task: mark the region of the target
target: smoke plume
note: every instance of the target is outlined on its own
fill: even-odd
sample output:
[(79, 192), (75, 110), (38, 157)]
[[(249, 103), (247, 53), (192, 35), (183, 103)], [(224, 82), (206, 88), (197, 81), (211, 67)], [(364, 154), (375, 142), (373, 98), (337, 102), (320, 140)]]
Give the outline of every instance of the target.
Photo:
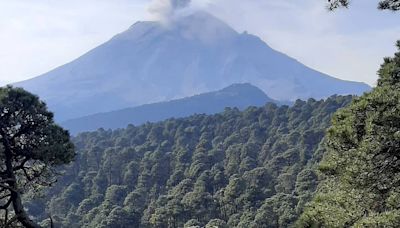
[(188, 11), (192, 11), (193, 9), (192, 4), (192, 0), (153, 0), (151, 5), (150, 6), (149, 11), (152, 16), (152, 19), (158, 20), (167, 25), (169, 24), (179, 17), (183, 14), (188, 13)]

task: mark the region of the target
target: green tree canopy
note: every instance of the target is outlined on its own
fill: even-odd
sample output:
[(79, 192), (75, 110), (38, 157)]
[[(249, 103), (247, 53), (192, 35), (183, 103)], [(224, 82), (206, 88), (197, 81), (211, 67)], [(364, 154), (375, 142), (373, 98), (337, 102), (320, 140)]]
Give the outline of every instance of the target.
[[(28, 216), (22, 204), (22, 193), (34, 190), (39, 190), (42, 186), (47, 186), (54, 182), (55, 167), (69, 162), (73, 159), (75, 154), (73, 145), (69, 139), (69, 133), (54, 123), (52, 113), (48, 111), (46, 105), (37, 97), (22, 89), (9, 87), (0, 88), (0, 209), (5, 217), (3, 226), (7, 227), (10, 224), (18, 220), (24, 227), (39, 227)], [(12, 214), (8, 212), (11, 206), (13, 210)]]
[[(299, 223), (301, 227), (319, 226), (328, 227), (400, 227), (400, 208), (399, 204), (400, 188), (400, 51), (390, 58), (386, 58), (379, 71), (379, 80), (376, 88), (353, 101), (351, 105), (335, 114), (332, 125), (328, 132), (327, 139), (328, 150), (319, 166), (323, 179), (319, 185), (317, 194), (300, 219)], [(400, 50), (400, 42), (396, 43)]]
[(192, 227), (241, 227), (245, 228), (266, 227), (290, 227), (302, 211), (305, 203), (311, 199), (317, 184), (315, 173), (309, 170), (319, 161), (321, 151), (319, 146), (333, 114), (338, 109), (350, 103), (352, 96), (333, 96), (325, 100), (298, 101), (292, 106), (280, 106), (270, 103), (262, 107), (250, 107), (243, 111), (233, 108), (227, 108), (224, 112), (213, 115), (195, 115), (185, 118), (173, 119), (115, 130), (101, 130), (81, 134), (73, 139), (78, 153), (76, 161), (66, 168), (65, 173), (54, 187), (49, 190), (41, 206), (29, 207), (39, 220), (47, 219), (46, 214), (51, 212), (55, 223), (61, 227), (156, 227), (163, 228)]

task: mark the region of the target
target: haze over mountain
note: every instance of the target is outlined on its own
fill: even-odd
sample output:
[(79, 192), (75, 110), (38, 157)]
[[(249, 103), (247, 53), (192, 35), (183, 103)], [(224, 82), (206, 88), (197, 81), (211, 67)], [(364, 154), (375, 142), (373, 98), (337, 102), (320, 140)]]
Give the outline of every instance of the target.
[(219, 91), (206, 93), (186, 98), (164, 102), (144, 105), (105, 113), (101, 113), (66, 121), (60, 124), (74, 134), (85, 131), (92, 131), (100, 128), (111, 129), (124, 128), (131, 124), (138, 125), (147, 122), (154, 122), (164, 120), (170, 118), (186, 117), (195, 114), (214, 114), (222, 111), (227, 107), (235, 107), (242, 110), (250, 106), (264, 106), (267, 102), (280, 103), (268, 97), (261, 89), (247, 83), (245, 84), (234, 84)]
[(189, 96), (200, 93), (218, 90), (235, 83), (250, 83), (260, 88), (274, 100), (293, 100), (299, 98), (323, 98), (333, 94), (359, 94), (369, 89), (367, 84), (340, 80), (309, 68), (294, 59), (274, 50), (256, 36), (245, 33), (240, 34), (220, 20), (205, 12), (198, 12), (181, 18), (168, 26), (159, 22), (137, 22), (126, 31), (117, 35), (110, 40), (75, 60), (38, 77), (15, 84), (41, 96), (55, 113), (59, 121), (87, 115)]

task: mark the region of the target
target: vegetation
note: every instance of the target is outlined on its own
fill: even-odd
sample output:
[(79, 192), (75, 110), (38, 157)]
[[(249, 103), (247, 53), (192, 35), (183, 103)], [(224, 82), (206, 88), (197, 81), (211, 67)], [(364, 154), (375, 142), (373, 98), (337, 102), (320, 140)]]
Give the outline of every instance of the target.
[(180, 99), (144, 105), (131, 108), (127, 108), (110, 112), (96, 114), (66, 121), (60, 124), (74, 134), (89, 131), (94, 131), (100, 128), (111, 129), (125, 128), (129, 124), (140, 125), (149, 122), (156, 122), (165, 120), (171, 118), (187, 117), (197, 113), (212, 114), (218, 113), (223, 111), (225, 107), (236, 107), (242, 110), (250, 106), (261, 106), (268, 102), (279, 103), (284, 103), (270, 99), (261, 89), (247, 83), (241, 84), (233, 84), (221, 90), (197, 95)]
[[(378, 8), (382, 10), (387, 10), (396, 11), (400, 10), (400, 0), (380, 0), (378, 4)], [(328, 6), (330, 10), (332, 10), (338, 8), (343, 7), (347, 8), (349, 6), (350, 2), (350, 0), (328, 0)]]
[[(196, 226), (215, 227), (287, 227), (293, 224), (303, 209), (305, 203), (311, 200), (317, 184), (317, 177), (311, 166), (319, 161), (324, 150), (320, 145), (333, 113), (338, 109), (348, 104), (353, 97), (334, 96), (324, 101), (297, 101), (292, 107), (269, 104), (261, 108), (251, 107), (242, 112), (237, 109), (227, 109), (222, 113), (214, 115), (196, 115), (181, 119), (172, 119), (157, 123), (150, 123), (137, 127), (131, 125), (124, 130), (107, 131), (101, 130), (90, 133), (82, 133), (74, 139), (78, 154), (76, 162), (66, 168), (65, 176), (48, 193), (48, 198), (29, 203), (30, 212), (40, 219), (46, 219), (46, 213), (51, 213), (57, 226), (68, 227), (190, 227)], [(47, 207), (47, 212), (43, 213), (43, 207)]]
[(53, 122), (53, 114), (47, 111), (46, 105), (35, 96), (23, 90), (10, 87), (0, 88), (0, 208), (2, 217), (0, 227), (6, 227), (15, 226), (19, 223), (26, 227), (39, 227), (28, 216), (22, 204), (22, 194), (27, 192), (38, 191), (42, 187), (48, 186), (54, 182), (54, 169), (57, 165), (68, 163), (73, 159), (74, 155), (73, 145), (69, 140), (69, 134)]
[[(354, 100), (350, 106), (340, 111), (334, 116), (333, 125), (328, 132), (327, 141), (328, 151), (320, 165), (319, 169), (324, 180), (320, 183), (316, 196), (299, 221), (299, 226), (304, 227), (396, 227), (400, 227), (400, 159), (400, 68), (400, 51), (393, 58), (386, 58), (379, 72), (378, 86), (370, 92)], [(400, 41), (396, 44), (400, 50)]]
[[(334, 96), (324, 101), (298, 101), (291, 107), (268, 104), (261, 108), (251, 107), (244, 111), (228, 108), (222, 113), (214, 115), (197, 115), (180, 119), (171, 119), (157, 123), (149, 123), (136, 127), (131, 125), (124, 129), (112, 131), (99, 130), (95, 132), (81, 134), (73, 139), (78, 152), (75, 164), (69, 164), (75, 157), (74, 146), (70, 140), (69, 133), (54, 123), (53, 115), (39, 98), (21, 89), (10, 87), (0, 88), (0, 227), (41, 227), (32, 220), (40, 221), (43, 226), (54, 225), (62, 227), (166, 227), (244, 227), (248, 228), (280, 227), (400, 227), (400, 40), (397, 44), (399, 51), (393, 58), (386, 58), (379, 71), (378, 85), (372, 91), (354, 99), (348, 107), (335, 112), (350, 103), (352, 97)], [(400, 0), (381, 0), (378, 8), (395, 11), (400, 10)], [(349, 0), (328, 0), (330, 9), (349, 6)], [(55, 184), (56, 176), (62, 170), (65, 175)], [(335, 113), (332, 124), (325, 138), (325, 131), (330, 125), (331, 116)], [(47, 192), (44, 197), (38, 198), (36, 193)]]

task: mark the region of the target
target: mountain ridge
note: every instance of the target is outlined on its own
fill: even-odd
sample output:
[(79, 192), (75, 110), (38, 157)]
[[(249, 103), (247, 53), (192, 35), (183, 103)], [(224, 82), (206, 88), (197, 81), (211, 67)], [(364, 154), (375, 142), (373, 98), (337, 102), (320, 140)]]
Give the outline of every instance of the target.
[(201, 93), (218, 90), (235, 83), (250, 83), (260, 88), (272, 98), (278, 100), (289, 100), (313, 98), (324, 98), (334, 94), (360, 94), (371, 88), (365, 84), (340, 80), (313, 70), (294, 59), (269, 47), (264, 41), (253, 35), (237, 32), (220, 20), (207, 13), (197, 13), (179, 19), (172, 27), (166, 27), (157, 22), (142, 22), (136, 23), (128, 29), (73, 61), (35, 78), (14, 84), (37, 94), (44, 99), (60, 121), (91, 114), (190, 96)]
[(162, 121), (169, 118), (176, 118), (185, 117), (196, 114), (214, 114), (222, 111), (228, 107), (242, 110), (250, 106), (262, 106), (269, 102), (278, 104), (281, 103), (270, 98), (260, 89), (248, 83), (243, 84), (234, 84), (221, 90), (217, 91), (200, 94), (180, 99), (138, 106), (109, 112), (99, 113), (65, 121), (60, 124), (74, 134), (86, 131), (93, 131), (100, 128), (113, 129), (124, 128), (130, 124), (139, 125), (148, 122), (155, 122)]

